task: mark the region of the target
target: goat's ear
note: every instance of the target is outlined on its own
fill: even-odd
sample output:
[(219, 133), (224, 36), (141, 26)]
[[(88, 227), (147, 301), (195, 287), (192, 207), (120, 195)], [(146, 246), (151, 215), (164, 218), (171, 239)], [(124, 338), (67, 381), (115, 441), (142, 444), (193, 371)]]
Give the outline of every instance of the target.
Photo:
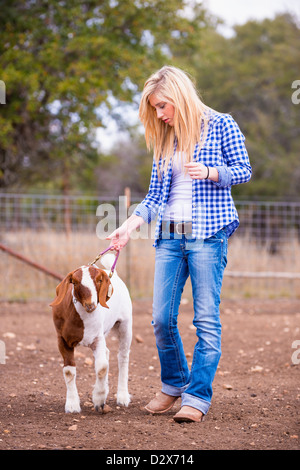
[(64, 298), (66, 294), (70, 283), (72, 279), (73, 272), (70, 272), (61, 282), (61, 283), (57, 285), (56, 290), (56, 297), (54, 301), (49, 305), (51, 306), (55, 306), (60, 304)]
[(109, 308), (107, 304), (106, 303), (110, 298), (113, 292), (113, 288), (108, 275), (102, 270), (101, 269), (99, 273), (97, 276), (96, 281), (100, 282), (100, 286), (98, 295), (98, 299), (101, 306), (108, 308)]

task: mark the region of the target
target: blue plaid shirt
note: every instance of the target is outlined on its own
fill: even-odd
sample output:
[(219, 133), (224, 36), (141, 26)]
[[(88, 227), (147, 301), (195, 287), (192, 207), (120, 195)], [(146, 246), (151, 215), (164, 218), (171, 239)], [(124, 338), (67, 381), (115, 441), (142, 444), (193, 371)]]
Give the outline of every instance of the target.
[[(231, 193), (231, 186), (237, 184), (244, 183), (250, 180), (252, 172), (247, 151), (244, 144), (245, 138), (234, 119), (229, 115), (211, 111), (207, 137), (204, 145), (200, 151), (197, 143), (194, 152), (194, 160), (202, 163), (208, 166), (217, 168), (219, 175), (218, 183), (208, 180), (192, 179), (192, 237), (200, 239), (208, 238), (224, 227), (228, 237), (236, 230), (239, 224), (238, 214)], [(153, 160), (151, 179), (148, 193), (145, 198), (135, 209), (134, 214), (141, 216), (148, 224), (157, 216), (154, 245), (155, 247), (160, 236), (163, 217), (168, 200), (172, 177), (172, 161), (159, 180), (156, 162)]]

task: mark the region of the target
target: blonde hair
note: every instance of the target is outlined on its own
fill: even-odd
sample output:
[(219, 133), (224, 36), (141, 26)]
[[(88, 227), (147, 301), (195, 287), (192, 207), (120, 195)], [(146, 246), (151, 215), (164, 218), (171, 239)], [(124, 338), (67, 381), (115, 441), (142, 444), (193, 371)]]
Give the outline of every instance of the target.
[[(175, 141), (177, 140), (177, 150), (185, 153), (185, 162), (192, 161), (196, 143), (199, 143), (199, 151), (203, 144), (207, 135), (208, 117), (204, 110), (209, 109), (202, 102), (193, 83), (189, 77), (184, 71), (172, 66), (164, 66), (150, 77), (145, 83), (141, 99), (139, 110), (139, 117), (145, 128), (145, 138), (148, 149), (153, 148), (154, 152), (154, 158), (157, 164), (159, 175), (160, 177), (159, 162), (162, 158), (162, 172), (167, 169), (170, 161), (173, 157)], [(159, 99), (174, 106), (174, 126), (171, 126), (157, 118), (156, 111), (150, 104), (149, 99), (152, 94), (156, 94)]]

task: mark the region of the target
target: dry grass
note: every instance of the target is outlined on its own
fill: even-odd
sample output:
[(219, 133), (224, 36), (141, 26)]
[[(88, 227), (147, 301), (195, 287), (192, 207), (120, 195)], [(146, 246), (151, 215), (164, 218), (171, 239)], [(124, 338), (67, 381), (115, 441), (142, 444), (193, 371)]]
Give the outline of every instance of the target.
[[(10, 232), (3, 234), (1, 238), (2, 243), (40, 264), (54, 271), (64, 275), (79, 266), (93, 261), (96, 255), (109, 245), (105, 240), (99, 240), (94, 233), (73, 233), (68, 237), (63, 233), (47, 231), (36, 232), (29, 230), (17, 233)], [(300, 243), (295, 239), (280, 245), (280, 251), (275, 255), (270, 253), (265, 246), (260, 246), (243, 238), (236, 236), (230, 239), (228, 262), (226, 272), (236, 271), (241, 272), (300, 272)], [(55, 287), (58, 281), (1, 251), (0, 258), (0, 267), (2, 275), (2, 281), (0, 285), (0, 298), (10, 301), (36, 299), (51, 300), (55, 294)], [(151, 298), (154, 272), (154, 255), (153, 240), (145, 240), (139, 239), (130, 242), (119, 258), (117, 268), (119, 273), (129, 286), (133, 298)], [(224, 298), (243, 298), (248, 297), (265, 298), (288, 297), (300, 297), (300, 280), (231, 278), (225, 275), (222, 294)], [(184, 298), (191, 299), (191, 287), (188, 281), (184, 293)]]

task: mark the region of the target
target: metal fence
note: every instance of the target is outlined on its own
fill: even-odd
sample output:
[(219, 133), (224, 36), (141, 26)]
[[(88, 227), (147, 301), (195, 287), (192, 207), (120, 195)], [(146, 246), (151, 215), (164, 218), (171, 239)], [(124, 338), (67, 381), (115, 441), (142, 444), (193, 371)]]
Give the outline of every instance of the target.
[[(58, 195), (0, 193), (0, 243), (20, 253), (26, 254), (29, 258), (64, 274), (74, 268), (76, 263), (84, 264), (92, 260), (108, 244), (104, 235), (124, 221), (142, 197), (133, 195), (127, 190), (125, 194), (117, 198), (75, 195), (66, 197)], [(300, 202), (285, 202), (247, 201), (235, 200), (240, 219), (240, 227), (230, 239), (228, 261), (223, 290), (225, 296), (235, 298), (242, 297), (300, 297)], [(129, 284), (133, 295), (138, 297), (151, 296), (154, 256), (152, 248), (153, 226), (149, 226), (146, 236), (139, 236), (126, 247), (120, 269)], [(2, 251), (0, 255), (0, 267), (4, 280), (1, 294), (1, 298), (44, 298), (52, 295), (54, 281), (45, 280), (41, 275)], [(13, 280), (21, 274), (26, 278), (26, 285), (22, 284), (22, 289), (16, 289)], [(99, 226), (103, 230), (99, 236)]]

